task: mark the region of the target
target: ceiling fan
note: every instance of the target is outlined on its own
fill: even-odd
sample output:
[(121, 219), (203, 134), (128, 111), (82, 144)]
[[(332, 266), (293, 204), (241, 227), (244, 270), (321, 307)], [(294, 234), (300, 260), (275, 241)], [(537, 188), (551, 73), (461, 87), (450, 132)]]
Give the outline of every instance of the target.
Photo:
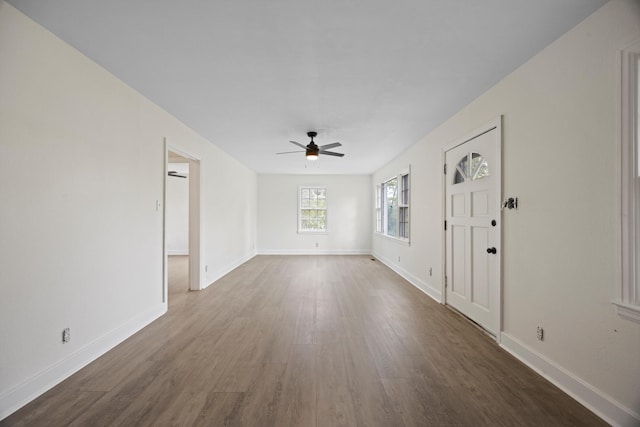
[(185, 175), (180, 174), (176, 171), (168, 171), (168, 176), (182, 178), (187, 178), (187, 176)]
[(341, 146), (342, 144), (338, 142), (333, 143), (320, 146), (316, 145), (313, 138), (317, 136), (317, 132), (311, 131), (307, 132), (307, 136), (311, 138), (311, 142), (305, 146), (295, 141), (288, 141), (291, 143), (303, 149), (304, 151), (299, 150), (295, 151), (284, 152), (276, 153), (277, 154), (286, 154), (304, 152), (308, 160), (316, 160), (319, 155), (329, 155), (339, 157), (343, 157), (345, 153), (338, 153), (326, 150)]

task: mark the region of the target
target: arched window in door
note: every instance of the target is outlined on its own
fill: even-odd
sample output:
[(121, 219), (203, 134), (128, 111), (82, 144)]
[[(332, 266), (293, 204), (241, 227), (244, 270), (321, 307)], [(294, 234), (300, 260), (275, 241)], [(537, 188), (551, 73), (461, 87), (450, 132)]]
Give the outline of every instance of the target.
[(465, 155), (458, 163), (456, 166), (456, 172), (454, 176), (454, 184), (458, 184), (470, 180), (477, 180), (489, 176), (489, 166), (487, 161), (480, 153), (470, 153), (469, 155)]

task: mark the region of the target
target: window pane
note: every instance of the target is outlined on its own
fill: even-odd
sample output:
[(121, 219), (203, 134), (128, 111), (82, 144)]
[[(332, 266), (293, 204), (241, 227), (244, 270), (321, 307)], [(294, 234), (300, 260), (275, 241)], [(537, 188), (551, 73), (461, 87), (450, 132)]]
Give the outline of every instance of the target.
[(480, 179), (489, 176), (489, 171), (488, 164), (486, 160), (487, 159), (483, 159), (476, 172), (473, 179)]
[(454, 178), (454, 184), (458, 184), (463, 182), (467, 179), (468, 173), (468, 156), (464, 156), (458, 163), (456, 166), (456, 172)]
[(471, 172), (471, 176), (473, 180), (481, 179), (489, 175), (488, 163), (484, 157), (478, 153), (472, 153)]
[(408, 212), (408, 207), (399, 207), (399, 237), (404, 238), (408, 238), (409, 232), (409, 225), (408, 221), (409, 217)]
[(398, 188), (397, 178), (394, 179), (390, 180), (385, 183), (385, 192), (386, 200), (385, 207), (387, 214), (387, 235), (398, 237), (398, 196), (397, 192)]
[(401, 202), (404, 206), (409, 204), (409, 176), (410, 175), (406, 174), (401, 176), (402, 184), (402, 198)]
[(457, 166), (457, 168), (465, 179), (468, 177), (468, 156), (464, 156), (459, 162)]

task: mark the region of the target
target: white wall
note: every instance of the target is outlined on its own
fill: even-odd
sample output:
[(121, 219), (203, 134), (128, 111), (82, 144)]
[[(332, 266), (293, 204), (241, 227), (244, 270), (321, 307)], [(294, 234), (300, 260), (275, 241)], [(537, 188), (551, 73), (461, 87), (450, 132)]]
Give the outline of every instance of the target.
[(175, 170), (186, 176), (186, 178), (172, 177), (167, 178), (166, 198), (165, 202), (166, 216), (165, 220), (167, 252), (170, 255), (189, 255), (189, 186), (188, 163), (169, 163), (168, 170)]
[[(616, 109), (618, 98), (617, 50), (640, 37), (640, 2), (632, 0), (613, 0), (432, 132), (392, 162), (374, 174), (374, 183), (412, 162), (412, 244), (409, 248), (376, 236), (373, 240), (373, 253), (397, 269), (407, 272), (433, 296), (438, 297), (442, 288), (443, 241), (442, 148), (503, 114), (503, 196), (519, 196), (519, 210), (503, 212), (503, 291), (504, 319), (502, 345), (613, 423), (631, 425), (640, 424), (640, 324), (618, 318), (611, 302), (620, 279), (619, 252), (620, 235), (619, 182), (620, 167)], [(545, 340), (541, 342), (536, 339), (536, 325), (545, 327)], [(427, 276), (428, 267), (434, 267), (434, 276)], [(393, 262), (401, 255), (402, 263)]]
[[(6, 3), (0, 3), (0, 191), (3, 200), (0, 217), (0, 419), (165, 312), (167, 306), (162, 300), (163, 230), (162, 205), (165, 176), (165, 139), (201, 160), (202, 194), (202, 279), (203, 287), (255, 254), (257, 176), (190, 129)], [(71, 327), (71, 343), (61, 344), (61, 334), (64, 327)]]
[[(258, 252), (262, 254), (306, 254), (310, 253), (325, 254), (369, 254), (371, 250), (371, 237), (372, 225), (370, 216), (372, 193), (370, 176), (342, 175), (258, 175)], [(327, 224), (328, 232), (324, 234), (298, 234), (297, 229), (298, 187), (302, 185), (319, 185), (327, 187)]]

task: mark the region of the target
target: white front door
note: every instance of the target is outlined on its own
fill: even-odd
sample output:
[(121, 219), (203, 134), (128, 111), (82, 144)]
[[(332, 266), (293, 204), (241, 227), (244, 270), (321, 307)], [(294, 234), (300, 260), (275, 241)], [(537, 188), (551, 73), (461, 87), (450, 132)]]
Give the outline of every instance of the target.
[(453, 307), (494, 335), (498, 334), (499, 324), (499, 265), (500, 249), (499, 234), (500, 211), (499, 204), (500, 132), (496, 126), (445, 152), (446, 170), (445, 176), (446, 256), (446, 303)]

